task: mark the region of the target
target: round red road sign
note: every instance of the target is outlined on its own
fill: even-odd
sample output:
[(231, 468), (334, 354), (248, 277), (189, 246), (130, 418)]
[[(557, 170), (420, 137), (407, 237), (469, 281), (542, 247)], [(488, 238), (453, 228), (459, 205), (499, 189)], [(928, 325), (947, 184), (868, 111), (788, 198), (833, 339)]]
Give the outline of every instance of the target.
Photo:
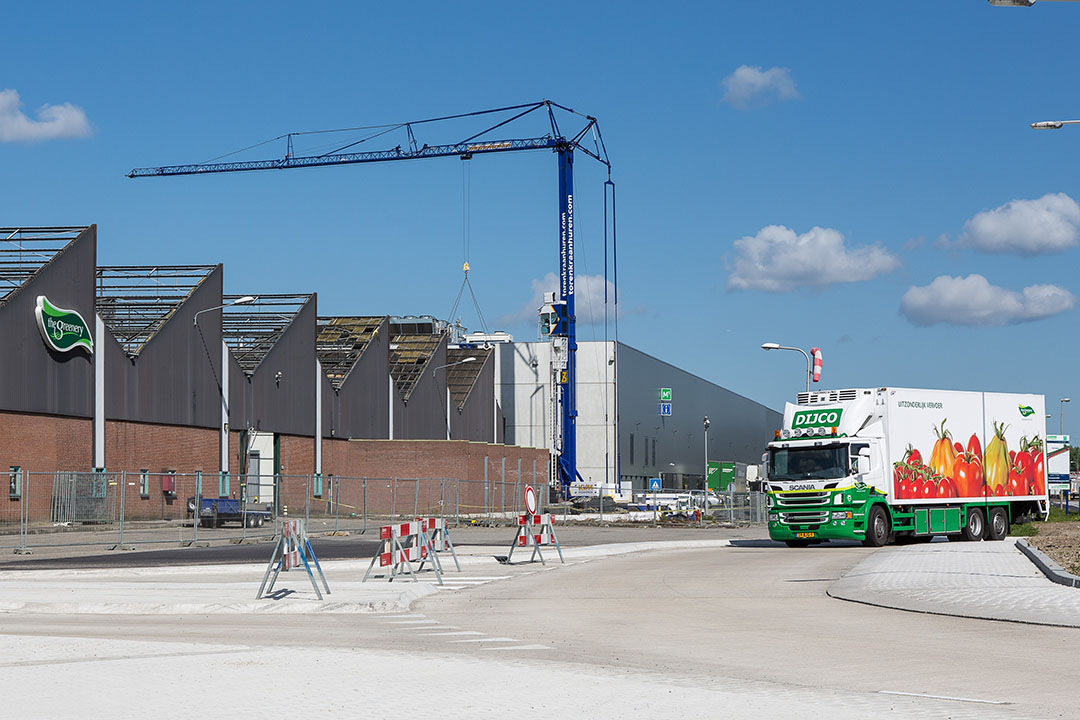
[(526, 485), (524, 491), (524, 500), (527, 513), (531, 515), (536, 514), (537, 506), (537, 500), (534, 488), (530, 485)]

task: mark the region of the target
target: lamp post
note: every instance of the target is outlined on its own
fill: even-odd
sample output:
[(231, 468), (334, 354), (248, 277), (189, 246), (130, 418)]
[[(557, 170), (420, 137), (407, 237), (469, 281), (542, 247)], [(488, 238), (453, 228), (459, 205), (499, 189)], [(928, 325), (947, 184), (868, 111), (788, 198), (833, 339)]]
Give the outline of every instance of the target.
[(708, 485), (708, 472), (709, 468), (708, 453), (708, 432), (710, 425), (709, 417), (706, 415), (703, 420), (704, 436), (704, 479), (703, 502), (703, 507), (700, 524), (703, 524), (704, 515), (708, 508), (708, 494), (709, 490)]
[[(445, 422), (446, 440), (451, 440), (450, 429), (450, 405), (451, 401), (449, 389), (448, 378), (445, 378), (444, 372), (444, 383), (446, 387), (446, 411)], [(444, 370), (447, 368), (475, 361), (477, 357), (471, 356), (459, 361), (436, 367), (432, 370), (432, 374), (439, 370)]]
[(1059, 422), (1060, 420), (1059, 433), (1061, 435), (1063, 435), (1063, 408), (1064, 404), (1069, 402), (1072, 400), (1069, 398), (1061, 398), (1060, 401)]
[(783, 350), (796, 351), (802, 354), (806, 359), (807, 365), (806, 378), (806, 391), (809, 392), (810, 388), (810, 381), (812, 376), (810, 355), (800, 348), (794, 347), (782, 346), (777, 343), (765, 343), (761, 345), (762, 349), (767, 351), (772, 350)]
[[(221, 431), (219, 469), (219, 495), (222, 491), (222, 480), (228, 472), (228, 431), (229, 419), (228, 394), (228, 380), (227, 347), (222, 339), (222, 379), (217, 383), (221, 400)], [(197, 311), (193, 318), (193, 324), (202, 338), (202, 330), (198, 323), (199, 315), (208, 312), (222, 309), (230, 306), (251, 304), (257, 301), (257, 297), (248, 295), (236, 299), (231, 302)], [(203, 338), (204, 347), (213, 370), (212, 360)]]

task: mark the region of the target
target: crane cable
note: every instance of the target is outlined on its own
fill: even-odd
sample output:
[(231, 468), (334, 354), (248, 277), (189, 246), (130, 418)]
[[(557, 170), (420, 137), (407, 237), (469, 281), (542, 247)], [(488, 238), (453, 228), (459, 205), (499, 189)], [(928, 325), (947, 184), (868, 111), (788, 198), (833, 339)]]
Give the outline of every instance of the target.
[(462, 223), (463, 267), (464, 277), (447, 320), (452, 323), (459, 308), (460, 302), (465, 289), (468, 288), (473, 305), (484, 333), (488, 334), (488, 328), (477, 298), (469, 278), (469, 270), (471, 222), (471, 165), (469, 156), (463, 156), (462, 173)]

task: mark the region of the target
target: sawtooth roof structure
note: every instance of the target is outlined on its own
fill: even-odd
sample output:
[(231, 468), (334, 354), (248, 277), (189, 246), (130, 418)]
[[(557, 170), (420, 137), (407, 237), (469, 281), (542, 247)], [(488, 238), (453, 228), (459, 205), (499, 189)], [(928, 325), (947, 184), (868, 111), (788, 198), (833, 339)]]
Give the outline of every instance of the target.
[(397, 334), (392, 336), (389, 352), (390, 358), (390, 372), (397, 388), (403, 399), (408, 401), (413, 389), (438, 347), (443, 336), (439, 334)]
[(172, 316), (176, 310), (217, 266), (211, 265), (188, 266), (100, 266), (96, 268), (96, 311), (129, 357), (136, 357), (143, 348)]
[(324, 373), (335, 388), (340, 389), (352, 368), (375, 336), (385, 317), (318, 317), (316, 351)]
[(88, 228), (87, 226), (75, 227), (38, 227), (18, 228), (12, 227), (0, 228), (0, 305), (7, 301), (10, 296), (22, 287), (69, 244)]
[[(463, 406), (474, 386), (482, 370), (487, 359), (494, 352), (489, 348), (448, 348), (446, 358), (447, 366), (446, 370), (447, 383), (452, 400), (459, 409)], [(472, 361), (466, 361), (471, 357), (476, 359)]]
[(222, 336), (244, 373), (252, 374), (283, 334), (297, 313), (312, 296), (311, 294), (265, 294), (255, 296), (255, 302), (239, 305), (231, 304), (246, 296), (242, 295), (223, 295)]

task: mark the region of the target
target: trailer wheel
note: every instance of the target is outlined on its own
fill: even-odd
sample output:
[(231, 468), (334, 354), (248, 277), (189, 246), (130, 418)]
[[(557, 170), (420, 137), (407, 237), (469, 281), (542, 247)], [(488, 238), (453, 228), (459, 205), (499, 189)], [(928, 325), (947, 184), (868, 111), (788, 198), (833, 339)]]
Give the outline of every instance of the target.
[(984, 516), (982, 510), (978, 508), (970, 508), (968, 512), (965, 525), (963, 529), (963, 539), (970, 541), (977, 541), (982, 540), (986, 531), (986, 525)]
[(264, 523), (264, 517), (260, 514), (257, 518), (256, 523), (256, 527), (262, 527)]
[(1001, 541), (1007, 536), (1009, 529), (1009, 522), (1008, 515), (1003, 507), (995, 507), (990, 512), (988, 524), (988, 539), (992, 541)]
[(246, 526), (249, 528), (254, 528), (256, 525), (256, 519), (257, 519), (255, 515), (247, 515), (245, 521)]
[(870, 547), (880, 547), (886, 544), (888, 541), (891, 529), (888, 517), (884, 509), (879, 505), (873, 505), (868, 516), (866, 532), (863, 542), (864, 545)]

